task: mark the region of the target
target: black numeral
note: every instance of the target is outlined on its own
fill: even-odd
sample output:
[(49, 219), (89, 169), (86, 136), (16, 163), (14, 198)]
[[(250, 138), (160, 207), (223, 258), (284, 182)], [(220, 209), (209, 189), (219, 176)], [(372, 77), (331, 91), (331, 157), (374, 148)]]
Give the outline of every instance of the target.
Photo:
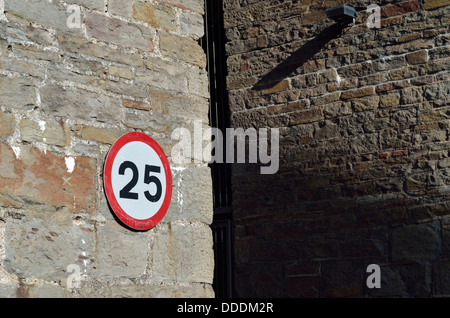
[(138, 200), (138, 193), (134, 193), (130, 192), (136, 185), (138, 181), (139, 177), (139, 174), (137, 166), (132, 162), (128, 161), (125, 161), (120, 165), (119, 170), (119, 174), (124, 176), (126, 168), (127, 169), (131, 169), (133, 173), (133, 175), (132, 179), (119, 193), (120, 198), (131, 199)]
[[(139, 178), (139, 171), (137, 167), (133, 162), (129, 161), (125, 161), (120, 165), (119, 170), (119, 175), (124, 175), (127, 169), (131, 169), (133, 174), (131, 181), (119, 192), (119, 198), (138, 200), (140, 194), (131, 192), (138, 182)], [(145, 165), (144, 183), (150, 185), (151, 183), (155, 184), (156, 188), (156, 192), (153, 196), (149, 191), (145, 191), (144, 194), (147, 200), (151, 202), (158, 202), (162, 195), (162, 185), (160, 179), (157, 177), (150, 174), (153, 173), (161, 173), (161, 168), (157, 166)]]
[(155, 195), (151, 195), (149, 191), (145, 191), (144, 194), (147, 199), (151, 202), (157, 202), (161, 198), (162, 190), (162, 186), (160, 180), (155, 176), (150, 176), (150, 172), (160, 173), (160, 167), (146, 165), (145, 170), (144, 183), (147, 184), (154, 183), (156, 186), (157, 190)]

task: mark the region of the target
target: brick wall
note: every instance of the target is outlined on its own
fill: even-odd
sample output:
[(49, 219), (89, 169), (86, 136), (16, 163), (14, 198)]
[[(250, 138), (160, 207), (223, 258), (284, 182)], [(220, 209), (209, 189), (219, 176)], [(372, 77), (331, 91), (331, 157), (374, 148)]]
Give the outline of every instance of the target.
[[(188, 125), (195, 120), (207, 121), (208, 96), (205, 54), (197, 41), (203, 34), (203, 1), (166, 1), (78, 0), (55, 1), (39, 0), (0, 0), (0, 297), (172, 297), (176, 296), (211, 297), (213, 264), (212, 238), (209, 226), (212, 219), (211, 183), (209, 168), (201, 164), (175, 164), (171, 158), (171, 150), (175, 143), (170, 136), (175, 128)], [(173, 179), (173, 195), (171, 204), (164, 220), (151, 230), (143, 232), (130, 231), (116, 221), (107, 203), (103, 190), (102, 169), (108, 150), (118, 137), (130, 131), (139, 131), (150, 135), (161, 145), (171, 164)], [(78, 273), (82, 274), (81, 284), (74, 287), (67, 282)]]
[[(256, 164), (233, 166), (233, 196), (236, 296), (312, 297), (419, 296), (449, 295), (450, 263), (449, 215), (450, 211), (449, 128), (450, 120), (449, 95), (450, 91), (449, 0), (377, 1), (346, 1), (360, 13), (355, 23), (341, 29), (326, 17), (325, 9), (341, 3), (337, 1), (279, 0), (254, 1), (224, 0), (228, 63), (228, 84), (232, 125), (236, 127), (280, 128), (280, 170), (274, 175), (261, 175)], [(381, 288), (370, 289), (366, 284), (368, 264), (378, 264), (381, 269)], [(381, 8), (381, 27), (369, 29), (366, 23), (370, 13), (365, 10), (373, 2)]]

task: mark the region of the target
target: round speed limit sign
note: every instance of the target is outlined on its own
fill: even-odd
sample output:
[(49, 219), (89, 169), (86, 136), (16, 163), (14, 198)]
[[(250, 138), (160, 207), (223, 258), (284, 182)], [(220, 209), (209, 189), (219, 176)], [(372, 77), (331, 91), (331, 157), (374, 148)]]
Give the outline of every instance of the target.
[(150, 229), (160, 222), (165, 215), (170, 204), (172, 193), (172, 176), (168, 161), (161, 147), (150, 137), (142, 133), (132, 132), (122, 136), (112, 146), (107, 156), (104, 168), (104, 187), (109, 204), (116, 215), (123, 223), (133, 229), (140, 230)]

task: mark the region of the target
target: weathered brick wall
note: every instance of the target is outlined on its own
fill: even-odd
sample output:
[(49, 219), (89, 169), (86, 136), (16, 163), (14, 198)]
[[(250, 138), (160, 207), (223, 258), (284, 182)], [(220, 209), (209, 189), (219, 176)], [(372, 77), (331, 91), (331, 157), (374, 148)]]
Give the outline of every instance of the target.
[[(143, 1), (99, 0), (0, 0), (0, 297), (177, 297), (209, 297), (214, 295), (211, 287), (213, 271), (212, 237), (209, 225), (212, 219), (211, 182), (209, 168), (204, 164), (175, 164), (170, 156), (175, 142), (170, 136), (175, 128), (189, 125), (195, 120), (208, 121), (208, 93), (205, 55), (197, 40), (203, 35), (203, 2), (199, 0)], [(141, 131), (151, 136), (161, 145), (171, 164), (173, 179), (173, 194), (170, 208), (162, 222), (149, 231), (141, 232), (130, 231), (115, 220), (104, 195), (102, 173), (107, 152), (118, 137), (130, 131)], [(78, 273), (82, 274), (81, 284), (68, 286), (68, 281)]]
[[(449, 45), (450, 3), (446, 0), (380, 1), (346, 1), (360, 12), (355, 23), (341, 30), (326, 16), (325, 9), (341, 3), (331, 0), (319, 1), (303, 0), (273, 1), (224, 0), (228, 63), (228, 86), (233, 127), (271, 127), (280, 129), (280, 170), (274, 175), (260, 175), (258, 165), (234, 165), (233, 170), (233, 208), (235, 228), (235, 281), (237, 296), (320, 297), (349, 296), (415, 296), (450, 295), (450, 217), (449, 123), (450, 63)], [(373, 262), (381, 267), (381, 289), (368, 289), (366, 267)], [(381, 7), (381, 27), (369, 29), (366, 24), (369, 14), (365, 9), (373, 2)]]

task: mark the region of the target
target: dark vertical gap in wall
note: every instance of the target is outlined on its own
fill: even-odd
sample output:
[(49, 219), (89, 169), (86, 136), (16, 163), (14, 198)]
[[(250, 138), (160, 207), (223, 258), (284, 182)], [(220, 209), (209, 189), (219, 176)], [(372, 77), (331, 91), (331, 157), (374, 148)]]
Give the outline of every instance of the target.
[[(207, 54), (207, 69), (209, 78), (210, 100), (209, 118), (211, 127), (219, 129), (225, 137), (226, 128), (230, 127), (230, 117), (228, 99), (228, 94), (226, 86), (226, 66), (225, 37), (223, 23), (223, 0), (205, 0), (205, 35), (201, 40), (201, 44)], [(232, 224), (231, 191), (231, 164), (212, 162), (210, 165), (212, 174), (213, 188), (214, 218), (211, 227), (213, 232), (215, 264), (213, 287), (217, 298), (232, 298), (232, 254)], [(216, 147), (222, 147), (225, 162), (225, 143)]]

